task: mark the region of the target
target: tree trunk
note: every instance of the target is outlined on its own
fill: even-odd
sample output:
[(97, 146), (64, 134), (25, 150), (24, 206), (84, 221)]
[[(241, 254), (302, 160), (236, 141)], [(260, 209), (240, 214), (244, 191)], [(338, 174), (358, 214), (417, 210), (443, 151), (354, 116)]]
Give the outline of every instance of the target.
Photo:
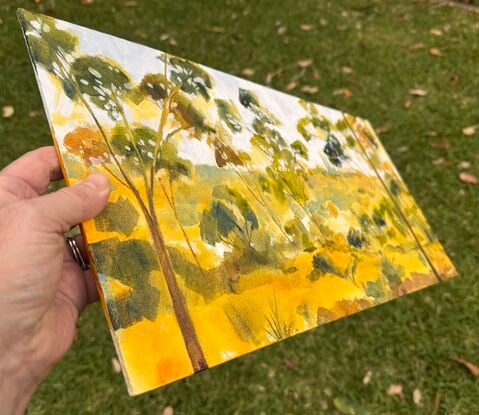
[(154, 206), (150, 206), (151, 213), (147, 211), (143, 203), (142, 209), (144, 213), (154, 244), (163, 275), (165, 279), (172, 303), (175, 316), (181, 331), (187, 352), (195, 372), (199, 372), (208, 368), (207, 362), (205, 358), (192, 321), (189, 312), (185, 298), (177, 282), (175, 272), (171, 262), (163, 236), (159, 227), (155, 211)]

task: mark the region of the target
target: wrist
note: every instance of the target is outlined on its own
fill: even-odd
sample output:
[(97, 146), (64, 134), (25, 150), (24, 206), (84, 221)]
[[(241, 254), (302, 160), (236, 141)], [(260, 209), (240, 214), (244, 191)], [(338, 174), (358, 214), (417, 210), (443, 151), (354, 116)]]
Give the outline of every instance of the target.
[(4, 355), (0, 359), (0, 397), (1, 413), (7, 415), (16, 415), (24, 413), (35, 390), (40, 382), (18, 362), (18, 363)]

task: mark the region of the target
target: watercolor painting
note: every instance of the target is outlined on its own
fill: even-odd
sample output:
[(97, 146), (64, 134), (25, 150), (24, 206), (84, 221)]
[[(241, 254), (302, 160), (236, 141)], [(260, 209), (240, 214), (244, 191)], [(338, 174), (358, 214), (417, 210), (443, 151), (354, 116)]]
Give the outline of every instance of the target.
[(47, 115), (68, 185), (97, 170), (107, 173), (114, 187), (106, 209), (99, 217), (82, 224), (105, 310), (130, 394), (138, 394), (227, 361), (315, 327), (453, 277), (456, 272), (367, 120), (291, 96), (154, 49), (46, 16), (20, 11), (19, 15)]

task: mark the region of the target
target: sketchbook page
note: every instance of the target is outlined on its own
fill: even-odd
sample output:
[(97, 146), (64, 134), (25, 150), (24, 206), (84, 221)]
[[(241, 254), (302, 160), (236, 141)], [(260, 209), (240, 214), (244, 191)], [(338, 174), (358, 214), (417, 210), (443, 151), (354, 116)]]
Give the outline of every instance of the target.
[(315, 327), (455, 276), (453, 267), (368, 122), (338, 111), (291, 96), (166, 53), (46, 16), (20, 11), (19, 15), (56, 146), (69, 184), (97, 170), (107, 173), (114, 187), (107, 206), (100, 216), (82, 225), (113, 337), (130, 394), (138, 394), (211, 367)]

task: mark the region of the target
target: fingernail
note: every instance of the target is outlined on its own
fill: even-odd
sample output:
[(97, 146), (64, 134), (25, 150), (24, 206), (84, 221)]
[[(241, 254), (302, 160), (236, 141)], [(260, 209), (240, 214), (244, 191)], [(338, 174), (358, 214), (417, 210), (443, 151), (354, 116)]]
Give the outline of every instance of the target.
[(82, 181), (85, 185), (89, 186), (98, 191), (104, 191), (111, 188), (110, 182), (108, 178), (105, 174), (99, 172), (95, 172), (91, 174), (88, 177)]

